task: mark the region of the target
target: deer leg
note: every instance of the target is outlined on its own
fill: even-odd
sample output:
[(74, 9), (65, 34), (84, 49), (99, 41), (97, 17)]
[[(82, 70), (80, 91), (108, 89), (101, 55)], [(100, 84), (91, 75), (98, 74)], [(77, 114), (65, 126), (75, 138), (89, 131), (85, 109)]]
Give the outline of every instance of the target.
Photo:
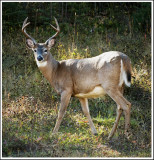
[(121, 99), (121, 102), (124, 102), (124, 106), (123, 104), (121, 107), (124, 112), (125, 118), (125, 135), (128, 136), (128, 134), (130, 126), (130, 116), (131, 112), (130, 114), (131, 108), (131, 103), (124, 98), (123, 95), (120, 95)]
[(130, 116), (131, 112), (130, 114), (131, 108), (131, 103), (129, 102), (125, 99), (127, 105), (127, 109), (125, 111), (124, 109), (125, 121), (125, 135), (128, 136), (128, 134), (130, 126)]
[(118, 105), (117, 112), (117, 116), (113, 127), (108, 137), (109, 140), (114, 134), (117, 128), (118, 124), (119, 121), (122, 113), (122, 108), (121, 110), (119, 106)]
[(97, 130), (96, 130), (90, 115), (89, 110), (88, 102), (87, 98), (81, 98), (79, 99), (82, 107), (82, 109), (85, 115), (88, 119), (89, 124), (92, 132), (94, 135), (97, 135)]
[[(121, 115), (123, 110), (122, 110), (118, 104), (117, 105), (117, 116), (113, 127), (108, 137), (109, 140), (114, 134), (117, 128)], [(122, 85), (119, 89), (122, 94), (123, 94), (124, 89), (124, 85)]]
[(64, 91), (63, 93), (62, 91), (61, 98), (61, 103), (60, 108), (58, 114), (58, 116), (55, 127), (54, 128), (53, 133), (54, 133), (58, 132), (61, 122), (67, 108), (68, 104), (70, 100), (71, 94), (67, 93), (69, 92)]
[(113, 93), (113, 91), (107, 91), (108, 95), (116, 102), (118, 106), (117, 117), (114, 125), (112, 129), (111, 133), (110, 133), (108, 138), (111, 138), (114, 134), (116, 130), (122, 111), (120, 110), (123, 110), (125, 115), (125, 133), (126, 135), (128, 131), (130, 126), (130, 117), (131, 103), (126, 100), (123, 96), (121, 92), (119, 90), (115, 91), (115, 89)]

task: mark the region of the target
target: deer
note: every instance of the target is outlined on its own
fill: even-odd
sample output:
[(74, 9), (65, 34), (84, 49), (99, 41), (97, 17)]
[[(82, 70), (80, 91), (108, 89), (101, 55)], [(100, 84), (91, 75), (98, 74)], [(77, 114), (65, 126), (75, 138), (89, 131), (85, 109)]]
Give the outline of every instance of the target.
[(57, 20), (54, 16), (56, 27), (50, 24), (56, 33), (52, 36), (44, 43), (37, 43), (35, 39), (29, 35), (26, 31), (26, 27), (31, 23), (29, 22), (27, 23), (28, 16), (23, 22), (22, 31), (26, 38), (26, 43), (27, 47), (33, 51), (36, 63), (39, 69), (44, 76), (55, 90), (61, 96), (60, 100), (61, 100), (57, 118), (55, 126), (53, 130), (52, 134), (56, 134), (58, 131), (71, 97), (75, 97), (79, 99), (84, 114), (87, 118), (92, 134), (98, 135), (97, 131), (91, 118), (89, 109), (88, 100), (90, 98), (96, 98), (101, 97), (107, 94), (114, 100), (117, 106), (117, 115), (112, 129), (108, 137), (108, 139), (112, 138), (116, 130), (122, 113), (124, 113), (125, 119), (125, 126), (124, 135), (128, 135), (130, 127), (130, 119), (131, 103), (123, 97), (124, 85), (130, 87), (131, 83), (131, 61), (129, 57), (125, 54), (121, 52), (117, 51), (110, 51), (106, 52), (94, 57), (89, 58), (77, 59), (70, 59), (59, 61), (55, 60), (51, 53), (50, 54), (50, 49), (54, 46), (56, 37), (60, 34), (60, 28)]

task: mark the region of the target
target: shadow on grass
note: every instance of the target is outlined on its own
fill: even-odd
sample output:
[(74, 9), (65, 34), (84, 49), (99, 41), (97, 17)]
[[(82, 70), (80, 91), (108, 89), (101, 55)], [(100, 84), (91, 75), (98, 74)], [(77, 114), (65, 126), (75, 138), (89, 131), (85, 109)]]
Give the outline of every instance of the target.
[(117, 138), (113, 138), (108, 142), (108, 146), (117, 151), (121, 153), (121, 156), (126, 157), (151, 157), (151, 148), (150, 144), (140, 144), (142, 143), (135, 141), (137, 140), (132, 140), (135, 138), (129, 139), (128, 139), (123, 135), (121, 135)]
[(5, 132), (4, 134), (6, 135), (3, 137), (2, 148), (2, 157), (8, 157), (14, 155), (14, 157), (18, 157), (21, 151), (23, 152), (25, 151), (30, 152), (30, 150), (34, 150), (34, 145), (32, 144), (26, 144), (24, 140), (25, 139), (22, 139), (14, 135), (12, 136)]

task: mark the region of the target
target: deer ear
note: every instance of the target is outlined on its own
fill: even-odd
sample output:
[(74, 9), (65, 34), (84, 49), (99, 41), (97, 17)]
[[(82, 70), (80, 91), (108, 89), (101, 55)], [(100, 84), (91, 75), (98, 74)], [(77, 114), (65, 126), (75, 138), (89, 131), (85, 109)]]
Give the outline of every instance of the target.
[(55, 39), (50, 39), (52, 40), (48, 40), (46, 44), (49, 48), (53, 47), (55, 43)]
[(26, 39), (26, 44), (29, 49), (30, 49), (34, 48), (35, 44), (34, 43), (31, 39)]

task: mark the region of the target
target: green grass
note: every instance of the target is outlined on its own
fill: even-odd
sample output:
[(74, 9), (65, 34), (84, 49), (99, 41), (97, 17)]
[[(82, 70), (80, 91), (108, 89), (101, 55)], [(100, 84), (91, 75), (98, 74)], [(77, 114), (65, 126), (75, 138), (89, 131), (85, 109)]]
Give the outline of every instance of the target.
[[(86, 119), (83, 115), (81, 111), (76, 112), (72, 109), (69, 108), (64, 118), (59, 131), (57, 135), (52, 135), (52, 131), (54, 127), (57, 115), (57, 108), (51, 106), (46, 108), (46, 104), (39, 101), (35, 101), (34, 97), (26, 97), (22, 96), (24, 97), (20, 97), (14, 101), (3, 101), (3, 121), (3, 156), (14, 157), (30, 157), (28, 156), (37, 157), (63, 157), (67, 156), (72, 157), (114, 157), (121, 157), (125, 156), (130, 157), (143, 156), (145, 157), (150, 156), (150, 143), (146, 143), (150, 140), (146, 137), (148, 141), (144, 141), (137, 137), (139, 135), (143, 135), (144, 130), (142, 129), (138, 130), (137, 127), (141, 127), (138, 122), (133, 119), (131, 120), (132, 130), (133, 136), (128, 140), (123, 136), (124, 122), (123, 116), (120, 121), (119, 127), (113, 139), (108, 142), (107, 137), (111, 129), (114, 122), (114, 118), (107, 118), (99, 117), (93, 118), (96, 128), (98, 132), (98, 136), (92, 135), (88, 124)], [(137, 129), (139, 133), (134, 133)]]
[[(35, 63), (32, 52), (26, 51), (24, 41), (24, 37), (19, 34), (16, 35), (16, 39), (13, 38), (15, 34), (7, 34), (3, 36), (3, 50), (2, 83), (3, 87), (2, 118), (2, 151), (3, 157), (151, 157), (151, 62), (150, 39), (145, 41), (144, 37), (140, 34), (133, 37), (117, 35), (109, 40), (106, 39), (106, 36), (96, 34), (86, 36), (81, 34), (76, 40), (72, 41), (72, 37), (60, 37), (58, 42), (51, 52), (56, 60), (72, 58), (79, 58), (95, 56), (109, 50), (117, 50), (126, 53), (132, 60), (133, 69), (132, 86), (125, 89), (125, 97), (132, 103), (131, 118), (131, 129), (132, 135), (129, 140), (124, 137), (124, 117), (122, 116), (115, 135), (110, 141), (107, 138), (112, 128), (116, 115), (116, 105), (111, 98), (107, 96), (103, 98), (93, 99), (89, 99), (90, 112), (96, 128), (98, 132), (97, 136), (92, 135), (87, 120), (83, 115), (79, 101), (73, 97), (71, 100), (57, 135), (52, 135), (58, 112), (58, 108), (60, 103), (60, 98), (50, 86), (39, 71)], [(40, 36), (43, 40), (42, 32)]]

